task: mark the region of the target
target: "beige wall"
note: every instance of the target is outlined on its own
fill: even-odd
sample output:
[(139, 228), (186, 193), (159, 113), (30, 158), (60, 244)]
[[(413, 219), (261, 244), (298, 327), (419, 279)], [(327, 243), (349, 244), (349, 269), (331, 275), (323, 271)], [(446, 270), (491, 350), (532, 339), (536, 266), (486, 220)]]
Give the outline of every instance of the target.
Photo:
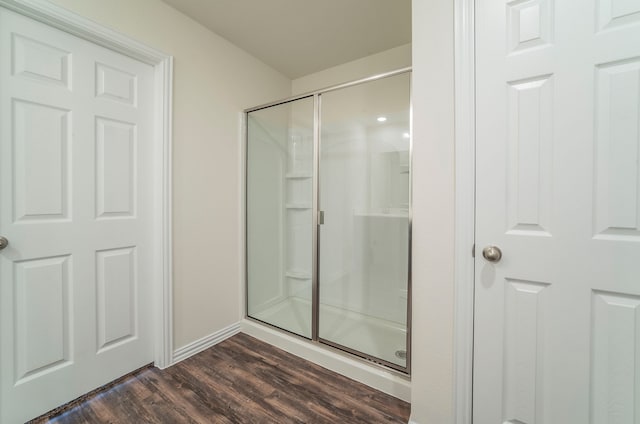
[(240, 127), (241, 111), (245, 108), (290, 95), (291, 81), (284, 76), (158, 0), (52, 0), (53, 2), (155, 48), (174, 56), (173, 192), (174, 312), (174, 346), (178, 348), (238, 321), (242, 314), (239, 297), (240, 273), (240, 229), (241, 221), (240, 198)]
[(402, 68), (411, 66), (411, 44), (407, 44), (401, 46), (343, 64), (312, 74), (296, 79), (292, 81), (292, 94), (299, 94), (312, 91), (339, 84)]
[(449, 424), (454, 422), (453, 402), (454, 222), (454, 66), (453, 2), (449, 0), (414, 0), (412, 9), (413, 47), (413, 214), (413, 304), (411, 421), (417, 424)]

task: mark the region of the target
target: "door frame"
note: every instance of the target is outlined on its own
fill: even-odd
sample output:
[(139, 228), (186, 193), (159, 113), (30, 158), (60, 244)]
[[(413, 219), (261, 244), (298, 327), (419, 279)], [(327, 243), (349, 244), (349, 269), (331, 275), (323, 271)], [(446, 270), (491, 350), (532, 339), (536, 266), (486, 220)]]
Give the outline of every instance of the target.
[(153, 291), (152, 308), (154, 317), (152, 331), (155, 367), (163, 369), (173, 364), (173, 318), (172, 273), (171, 207), (172, 193), (172, 93), (173, 57), (143, 44), (51, 3), (41, 0), (0, 0), (0, 6), (108, 49), (153, 66), (154, 70), (154, 153), (153, 164), (154, 184), (152, 188), (154, 196), (153, 232), (159, 235), (158, 242), (154, 244)]
[(476, 177), (475, 162), (475, 0), (455, 0), (454, 7), (454, 79), (455, 159), (455, 195), (454, 308), (453, 408), (455, 424), (472, 424), (474, 312), (475, 254), (475, 181)]

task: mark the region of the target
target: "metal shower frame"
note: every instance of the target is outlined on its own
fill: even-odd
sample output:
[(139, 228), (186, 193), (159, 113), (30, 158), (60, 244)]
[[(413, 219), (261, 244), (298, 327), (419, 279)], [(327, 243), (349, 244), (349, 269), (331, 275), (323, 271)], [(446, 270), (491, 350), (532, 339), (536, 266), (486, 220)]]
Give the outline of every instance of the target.
[[(320, 309), (319, 288), (320, 234), (319, 216), (320, 170), (321, 122), (322, 94), (406, 73), (411, 73), (412, 67), (407, 67), (377, 75), (308, 92), (250, 108), (244, 110), (244, 166), (245, 170), (244, 181), (244, 239), (245, 307), (245, 318), (255, 321), (311, 342), (328, 346), (364, 359), (370, 362), (401, 373), (405, 375), (411, 375), (411, 354), (412, 278), (411, 274), (412, 250), (412, 178), (409, 179), (408, 236), (408, 273), (407, 290), (406, 367), (402, 367), (396, 364), (319, 337), (319, 315)], [(248, 225), (247, 207), (248, 203), (248, 113), (292, 102), (307, 98), (313, 98), (314, 113), (313, 134), (313, 161), (312, 184), (312, 247), (312, 320), (311, 325), (312, 335), (310, 339), (262, 320), (252, 317), (248, 315), (248, 234), (246, 230)], [(409, 175), (412, 176), (413, 140), (412, 136), (409, 140)], [(410, 126), (412, 124), (411, 99), (410, 100)]]

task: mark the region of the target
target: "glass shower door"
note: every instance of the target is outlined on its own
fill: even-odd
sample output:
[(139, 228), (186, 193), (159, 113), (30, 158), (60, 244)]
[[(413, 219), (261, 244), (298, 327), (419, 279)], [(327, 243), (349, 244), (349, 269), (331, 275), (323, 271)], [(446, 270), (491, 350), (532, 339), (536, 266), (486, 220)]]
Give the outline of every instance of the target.
[(319, 228), (319, 337), (322, 342), (377, 360), (397, 369), (406, 369), (407, 335), (409, 247), (410, 139), (410, 74), (406, 73), (321, 94), (321, 130), (319, 176), (319, 209), (323, 211), (324, 222)]
[(312, 338), (312, 247), (313, 143), (314, 104), (313, 97), (308, 97), (247, 113), (246, 247), (247, 281), (247, 312), (248, 316), (305, 337)]

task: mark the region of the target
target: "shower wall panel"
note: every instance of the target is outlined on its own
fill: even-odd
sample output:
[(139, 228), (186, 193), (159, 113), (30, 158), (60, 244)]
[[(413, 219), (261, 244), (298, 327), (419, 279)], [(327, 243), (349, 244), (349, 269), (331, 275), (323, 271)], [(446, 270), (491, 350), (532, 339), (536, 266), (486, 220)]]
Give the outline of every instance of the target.
[(319, 207), (324, 213), (324, 225), (320, 226), (319, 267), (319, 336), (321, 340), (402, 367), (406, 366), (407, 323), (409, 232), (410, 74), (402, 74), (321, 94), (321, 120), (319, 183)]
[(320, 171), (320, 208), (325, 212), (325, 225), (321, 227), (320, 265), (321, 303), (400, 323), (406, 325), (407, 282), (408, 278), (409, 136), (409, 74), (398, 76), (327, 93), (322, 95), (322, 119)]

